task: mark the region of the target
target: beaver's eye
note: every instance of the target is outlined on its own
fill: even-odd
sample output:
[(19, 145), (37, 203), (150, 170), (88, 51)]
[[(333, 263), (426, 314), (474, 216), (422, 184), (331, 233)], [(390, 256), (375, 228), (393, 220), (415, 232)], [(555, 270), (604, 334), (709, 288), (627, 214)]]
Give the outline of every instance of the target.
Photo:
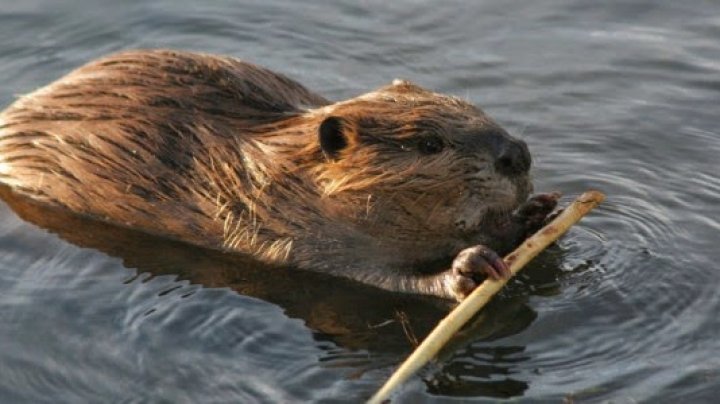
[(421, 153), (426, 154), (435, 154), (441, 152), (444, 148), (445, 144), (441, 138), (437, 136), (427, 136), (420, 139), (418, 144), (418, 148)]

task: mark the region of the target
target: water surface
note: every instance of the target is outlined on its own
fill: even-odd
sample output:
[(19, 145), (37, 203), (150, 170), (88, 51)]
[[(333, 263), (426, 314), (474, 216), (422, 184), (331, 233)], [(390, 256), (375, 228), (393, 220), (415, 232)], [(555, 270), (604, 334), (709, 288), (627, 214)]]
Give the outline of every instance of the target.
[[(166, 47), (229, 54), (284, 72), (332, 100), (351, 97), (400, 77), (473, 101), (531, 146), (537, 190), (560, 190), (570, 197), (592, 187), (608, 193), (608, 201), (535, 262), (456, 339), (437, 364), (429, 366), (395, 395), (398, 402), (517, 399), (525, 401), (710, 402), (720, 394), (720, 253), (717, 247), (719, 230), (720, 4), (708, 1), (537, 1), (533, 2), (327, 1), (198, 2), (186, 0), (103, 2), (4, 1), (0, 11), (0, 102), (2, 106), (93, 58), (126, 48)], [(438, 302), (397, 295), (315, 275), (270, 271), (234, 258), (85, 221), (16, 201), (0, 207), (0, 402), (105, 402), (109, 401), (224, 402), (356, 401), (368, 398), (412, 347), (412, 334), (420, 339), (449, 308)]]

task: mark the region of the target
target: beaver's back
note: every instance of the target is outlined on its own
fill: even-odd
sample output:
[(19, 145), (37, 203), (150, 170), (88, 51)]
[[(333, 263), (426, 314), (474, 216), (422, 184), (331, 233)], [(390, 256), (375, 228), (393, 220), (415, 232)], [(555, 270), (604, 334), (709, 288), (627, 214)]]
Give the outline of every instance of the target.
[[(148, 223), (159, 227), (161, 232), (192, 234), (202, 223), (179, 219), (188, 216), (184, 210), (193, 209), (196, 218), (203, 214), (201, 207), (188, 203), (187, 198), (199, 190), (192, 165), (212, 154), (214, 148), (227, 149), (227, 142), (239, 137), (252, 136), (254, 127), (294, 114), (306, 108), (328, 104), (326, 100), (286, 77), (263, 68), (228, 57), (160, 50), (121, 52), (87, 64), (55, 82), (19, 99), (0, 115), (0, 180), (17, 191), (48, 203), (64, 206), (75, 212), (150, 231)], [(165, 220), (159, 220), (158, 210), (165, 211)]]

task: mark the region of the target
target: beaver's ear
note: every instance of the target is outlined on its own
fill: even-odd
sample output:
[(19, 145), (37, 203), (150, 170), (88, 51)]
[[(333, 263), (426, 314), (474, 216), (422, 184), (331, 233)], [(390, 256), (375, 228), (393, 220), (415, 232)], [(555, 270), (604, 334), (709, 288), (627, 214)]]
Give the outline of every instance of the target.
[(339, 156), (339, 153), (349, 145), (349, 141), (348, 137), (349, 133), (349, 129), (346, 122), (342, 119), (334, 116), (330, 116), (323, 120), (318, 129), (319, 143), (324, 155), (329, 159), (334, 160)]

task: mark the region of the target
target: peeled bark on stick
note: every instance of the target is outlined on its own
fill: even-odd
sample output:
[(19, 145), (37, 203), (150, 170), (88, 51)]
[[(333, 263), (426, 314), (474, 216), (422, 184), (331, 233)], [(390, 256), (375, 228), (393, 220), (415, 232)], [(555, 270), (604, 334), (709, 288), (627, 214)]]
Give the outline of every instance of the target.
[[(446, 316), (401, 365), (376, 394), (368, 402), (372, 404), (380, 404), (397, 387), (433, 358), (458, 330), (472, 318), (495, 294), (499, 292), (509, 279), (487, 280), (479, 286), (451, 312)], [(514, 251), (504, 258), (505, 262), (514, 276), (531, 260), (568, 230), (573, 225), (605, 199), (604, 194), (598, 191), (589, 191), (582, 194), (549, 223), (527, 239)]]

